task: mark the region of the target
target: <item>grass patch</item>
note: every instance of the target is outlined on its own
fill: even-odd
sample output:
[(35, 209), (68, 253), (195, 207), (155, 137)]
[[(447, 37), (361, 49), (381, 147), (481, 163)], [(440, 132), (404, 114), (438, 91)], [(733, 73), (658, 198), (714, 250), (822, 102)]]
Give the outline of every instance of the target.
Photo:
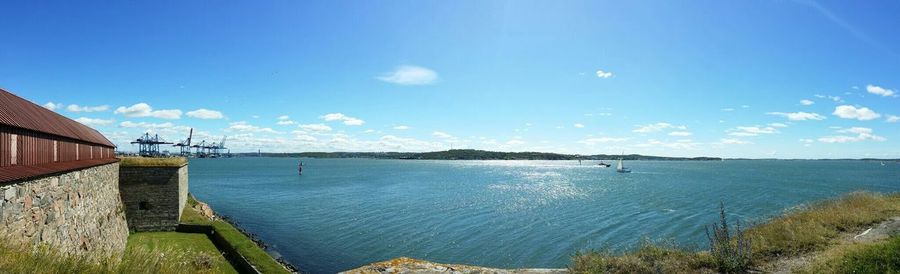
[(870, 244), (847, 245), (836, 248), (830, 249), (823, 254), (819, 259), (815, 261), (806, 269), (795, 271), (799, 273), (900, 273), (900, 236), (895, 236), (887, 240), (881, 242)]
[[(243, 256), (262, 273), (290, 273), (280, 264), (248, 237), (229, 223), (221, 220), (211, 220), (202, 215), (191, 207), (185, 207), (181, 218), (181, 222), (187, 224), (209, 225), (239, 252)], [(188, 198), (194, 201), (188, 203), (198, 203), (192, 198)]]
[(237, 273), (211, 241), (205, 234), (193, 233), (163, 232), (144, 232), (131, 234), (128, 239), (127, 253), (135, 249), (144, 249), (156, 252), (163, 252), (169, 250), (178, 250), (188, 254), (194, 254), (192, 261), (194, 267), (201, 269), (209, 269), (216, 273)]
[(155, 158), (137, 157), (120, 157), (120, 167), (179, 167), (183, 166), (187, 164), (187, 159), (183, 157)]
[(573, 273), (716, 273), (713, 258), (707, 253), (697, 252), (679, 247), (672, 241), (652, 241), (645, 238), (636, 250), (622, 254), (615, 254), (607, 250), (595, 250), (577, 253), (573, 258), (568, 270)]
[(85, 256), (68, 255), (43, 247), (35, 248), (29, 245), (16, 244), (11, 241), (0, 239), (0, 273), (46, 273), (50, 274), (65, 273), (103, 274), (124, 273), (146, 274), (157, 273), (184, 274), (193, 273), (221, 273), (216, 269), (204, 264), (202, 260), (197, 260), (196, 254), (180, 249), (171, 249), (167, 247), (151, 250), (144, 246), (129, 247), (121, 259), (117, 258), (104, 258), (98, 259)]
[(766, 261), (782, 256), (793, 256), (821, 249), (830, 244), (831, 240), (838, 236), (842, 232), (853, 231), (884, 220), (894, 215), (900, 214), (900, 194), (886, 195), (867, 192), (854, 192), (837, 199), (831, 199), (813, 204), (805, 209), (790, 213), (773, 219), (768, 222), (747, 230), (746, 234), (752, 241), (755, 260)]

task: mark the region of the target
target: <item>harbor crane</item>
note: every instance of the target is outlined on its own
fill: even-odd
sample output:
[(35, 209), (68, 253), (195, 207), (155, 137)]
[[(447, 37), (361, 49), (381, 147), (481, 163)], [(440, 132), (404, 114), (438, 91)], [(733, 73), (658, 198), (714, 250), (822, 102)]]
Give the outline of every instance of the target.
[(161, 156), (159, 148), (159, 144), (172, 144), (171, 142), (167, 142), (159, 138), (158, 134), (150, 136), (149, 132), (143, 135), (139, 138), (129, 143), (134, 144), (139, 144), (139, 155), (146, 157), (157, 157)]
[(173, 145), (180, 148), (180, 155), (183, 157), (189, 157), (191, 154), (191, 147), (192, 133), (193, 129), (191, 128), (187, 139)]

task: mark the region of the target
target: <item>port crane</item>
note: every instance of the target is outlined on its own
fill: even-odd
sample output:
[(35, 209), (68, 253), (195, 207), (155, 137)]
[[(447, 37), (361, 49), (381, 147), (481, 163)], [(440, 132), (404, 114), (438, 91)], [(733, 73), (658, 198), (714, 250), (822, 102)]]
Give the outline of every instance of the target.
[(180, 148), (180, 155), (183, 157), (189, 157), (191, 154), (191, 147), (192, 133), (193, 129), (191, 128), (187, 139), (173, 145)]
[(159, 137), (158, 134), (151, 136), (148, 132), (143, 135), (139, 138), (129, 143), (134, 144), (139, 144), (139, 155), (146, 157), (157, 157), (161, 156), (159, 148), (159, 144), (172, 144), (171, 142), (167, 142)]

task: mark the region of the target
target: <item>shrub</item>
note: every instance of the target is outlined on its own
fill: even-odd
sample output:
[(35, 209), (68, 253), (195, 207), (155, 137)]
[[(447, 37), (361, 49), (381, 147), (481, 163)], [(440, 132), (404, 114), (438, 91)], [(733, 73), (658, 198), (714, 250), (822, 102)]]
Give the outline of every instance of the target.
[[(722, 273), (740, 273), (745, 272), (751, 267), (751, 253), (752, 251), (750, 239), (744, 237), (744, 234), (740, 227), (740, 223), (738, 222), (733, 236), (726, 217), (724, 203), (720, 203), (720, 223), (715, 223), (706, 229), (706, 233), (710, 243), (710, 250), (709, 252), (718, 271)], [(709, 232), (712, 227), (712, 234)]]

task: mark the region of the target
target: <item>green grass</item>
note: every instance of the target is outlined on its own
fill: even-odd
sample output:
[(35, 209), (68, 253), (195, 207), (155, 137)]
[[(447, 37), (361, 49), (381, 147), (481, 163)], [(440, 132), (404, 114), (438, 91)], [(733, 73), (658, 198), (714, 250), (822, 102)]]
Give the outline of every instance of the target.
[(900, 236), (895, 236), (887, 240), (871, 244), (862, 244), (842, 246), (828, 251), (818, 260), (814, 261), (808, 268), (798, 271), (802, 273), (900, 273)]
[(0, 273), (13, 273), (64, 274), (73, 273), (96, 274), (128, 273), (141, 274), (162, 273), (166, 274), (197, 273), (223, 273), (209, 266), (204, 259), (197, 260), (197, 254), (189, 251), (167, 247), (160, 247), (153, 251), (141, 245), (129, 247), (122, 258), (95, 258), (86, 256), (66, 255), (44, 247), (35, 248), (30, 245), (16, 244), (11, 241), (0, 239)]
[(782, 256), (793, 256), (823, 249), (830, 244), (832, 240), (842, 232), (849, 232), (858, 230), (872, 224), (880, 222), (892, 216), (900, 215), (900, 194), (886, 195), (867, 192), (854, 192), (839, 198), (827, 200), (813, 204), (804, 209), (775, 218), (765, 223), (747, 230), (747, 235), (752, 241), (756, 261), (767, 261)]
[[(191, 207), (185, 207), (181, 218), (181, 222), (187, 224), (192, 224), (209, 225), (227, 241), (243, 256), (262, 273), (290, 273), (280, 264), (248, 237), (227, 222), (220, 220), (210, 220), (202, 215)], [(189, 204), (196, 203), (195, 199), (193, 202), (189, 201)]]
[(179, 167), (183, 166), (187, 164), (187, 159), (183, 157), (157, 158), (133, 157), (120, 157), (120, 167)]
[(200, 265), (208, 267), (217, 273), (237, 273), (211, 241), (205, 234), (193, 233), (163, 232), (144, 232), (131, 234), (128, 239), (127, 253), (134, 249), (143, 249), (153, 251), (164, 252), (168, 250), (178, 250), (188, 254), (193, 254), (195, 262)]

